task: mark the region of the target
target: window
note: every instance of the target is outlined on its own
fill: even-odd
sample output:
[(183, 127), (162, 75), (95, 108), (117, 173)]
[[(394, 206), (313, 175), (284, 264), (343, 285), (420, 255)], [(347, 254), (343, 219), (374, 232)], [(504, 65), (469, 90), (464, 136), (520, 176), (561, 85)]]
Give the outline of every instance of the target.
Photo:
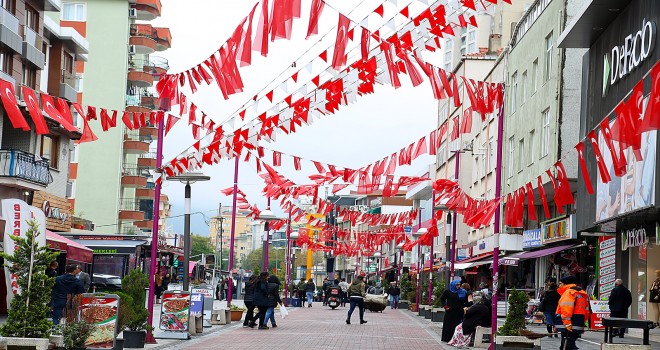
[(508, 176), (509, 178), (513, 176), (514, 158), (514, 150), (515, 152), (514, 145), (514, 138), (513, 136), (509, 138), (509, 147), (508, 172)]
[(511, 113), (513, 113), (516, 111), (517, 103), (517, 89), (518, 85), (517, 80), (517, 72), (514, 72), (511, 78), (511, 88), (510, 101)]
[(34, 69), (29, 68), (25, 65), (23, 65), (23, 72), (22, 79), (21, 83), (26, 86), (28, 87), (36, 90), (36, 70)]
[(3, 48), (0, 48), (0, 69), (5, 73), (11, 76), (12, 70), (13, 55), (10, 51)]
[(0, 0), (0, 6), (12, 14), (15, 14), (15, 0)]
[(461, 35), (461, 55), (471, 54), (477, 52), (476, 45), (476, 29), (470, 29)]
[(57, 168), (58, 162), (58, 152), (59, 140), (56, 136), (48, 135), (41, 135), (41, 149), (40, 156), (48, 160), (50, 168)]
[(542, 131), (541, 148), (541, 158), (549, 154), (550, 129), (550, 117), (549, 108), (548, 108), (542, 112), (543, 127)]
[(448, 50), (445, 52), (444, 59), (445, 65), (447, 65), (447, 64), (451, 66), (453, 53), (452, 50)]
[(25, 25), (29, 28), (36, 32), (38, 32), (39, 26), (39, 12), (27, 5), (26, 4), (25, 15)]
[(521, 97), (521, 103), (525, 104), (527, 93), (527, 71), (524, 71), (522, 75), (522, 79), (521, 84), (522, 84), (521, 89), (522, 96)]
[(552, 72), (553, 40), (553, 33), (551, 32), (545, 39), (545, 58), (544, 81), (550, 80)]
[(487, 148), (487, 142), (483, 141), (481, 148), (478, 152), (483, 154), (480, 157), (481, 162), (480, 163), (480, 169), (481, 177), (485, 176), (486, 174), (486, 162), (487, 154), (485, 153)]
[(62, 20), (69, 21), (86, 21), (86, 9), (84, 3), (69, 3), (67, 4), (63, 4)]
[(530, 147), (528, 155), (529, 155), (529, 160), (528, 164), (530, 165), (534, 163), (535, 157), (535, 130), (531, 130), (529, 134), (529, 147)]
[(519, 166), (518, 170), (519, 172), (523, 171), (524, 167), (525, 151), (525, 143), (524, 138), (521, 138), (518, 143), (518, 155), (519, 163), (518, 161)]
[(75, 84), (74, 82), (75, 88), (75, 90), (78, 92), (83, 92), (83, 75), (81, 74), (76, 74), (75, 79)]
[(437, 165), (438, 167), (446, 162), (447, 158), (447, 142), (445, 141), (443, 141), (439, 147), (437, 157), (438, 157), (438, 161)]
[(531, 83), (532, 93), (534, 93), (537, 91), (538, 71), (538, 59), (536, 59), (533, 61), (532, 70), (532, 78), (531, 76), (532, 81)]
[(62, 69), (66, 72), (72, 74), (74, 73), (74, 60), (73, 55), (65, 51), (63, 51), (62, 64)]
[(493, 171), (495, 169), (496, 165), (495, 144), (494, 136), (489, 139), (488, 146), (488, 154), (489, 172)]

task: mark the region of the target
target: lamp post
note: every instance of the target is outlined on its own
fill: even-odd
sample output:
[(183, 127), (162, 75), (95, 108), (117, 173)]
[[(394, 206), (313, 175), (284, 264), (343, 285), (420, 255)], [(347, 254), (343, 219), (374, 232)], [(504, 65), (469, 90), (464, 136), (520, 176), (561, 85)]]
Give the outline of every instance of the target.
[(292, 265), (291, 252), (291, 241), (298, 238), (299, 236), (298, 232), (292, 232), (291, 227), (291, 212), (289, 212), (288, 224), (287, 229), (287, 244), (286, 257), (287, 261), (286, 264), (286, 268), (285, 275), (286, 273), (285, 294), (285, 306), (288, 306), (288, 299), (291, 298), (288, 288), (291, 283), (291, 278), (290, 274)]
[(403, 262), (403, 253), (404, 255), (403, 248), (403, 242), (401, 242), (395, 247), (395, 251), (399, 253), (397, 268), (397, 280), (399, 284), (401, 283), (400, 278), (401, 278), (401, 274)]
[[(418, 242), (417, 247), (418, 247), (417, 252), (417, 271), (418, 273), (416, 291), (416, 303), (419, 307), (420, 296), (421, 290), (421, 273), (424, 265), (420, 265), (421, 259), (421, 246)], [(421, 215), (419, 219), (420, 220), (419, 227), (417, 231), (412, 234), (415, 239), (418, 239), (427, 232), (427, 228), (421, 228)]]
[(265, 237), (263, 241), (263, 256), (262, 271), (268, 271), (268, 254), (269, 246), (268, 248), (269, 242), (269, 221), (275, 220), (276, 218), (275, 214), (270, 210), (270, 207), (259, 213), (258, 219), (265, 221), (264, 227), (264, 231)]
[(380, 259), (382, 255), (379, 251), (378, 251), (374, 253), (373, 256), (376, 261), (376, 277), (375, 275), (376, 282), (379, 282), (380, 280), (379, 270), (380, 264)]
[(190, 228), (191, 206), (191, 188), (190, 184), (200, 181), (207, 181), (211, 178), (201, 173), (185, 173), (177, 176), (169, 177), (168, 180), (178, 181), (185, 184), (185, 193), (184, 216), (184, 272), (183, 287), (184, 291), (189, 291), (189, 264), (191, 244), (190, 239)]
[[(215, 256), (215, 262), (213, 278), (217, 284), (220, 279), (216, 280), (216, 276), (215, 271), (219, 263), (219, 275), (221, 278), (222, 272), (222, 248), (223, 226), (224, 219), (222, 216), (222, 204), (219, 204), (219, 209), (218, 216), (216, 222), (216, 233)], [(218, 259), (218, 240), (220, 245), (219, 254), (220, 254)]]

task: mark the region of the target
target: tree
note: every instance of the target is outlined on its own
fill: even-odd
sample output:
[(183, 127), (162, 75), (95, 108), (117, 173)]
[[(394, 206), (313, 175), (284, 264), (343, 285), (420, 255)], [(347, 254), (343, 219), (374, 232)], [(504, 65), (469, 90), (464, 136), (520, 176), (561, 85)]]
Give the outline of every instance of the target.
[(45, 273), (46, 268), (50, 262), (55, 260), (58, 254), (49, 251), (45, 246), (39, 247), (36, 240), (40, 233), (38, 224), (33, 220), (28, 221), (29, 228), (26, 233), (25, 237), (10, 236), (16, 247), (13, 254), (1, 253), (5, 261), (12, 264), (8, 271), (17, 276), (17, 283), (21, 290), (20, 294), (15, 295), (11, 303), (7, 320), (0, 328), (0, 334), (5, 337), (48, 338), (52, 327), (52, 322), (46, 319), (50, 308), (47, 304), (51, 298), (51, 292), (55, 282), (55, 278), (49, 278)]
[(526, 309), (529, 298), (525, 292), (514, 289), (511, 290), (508, 299), (509, 307), (504, 325), (498, 329), (498, 334), (504, 336), (520, 336), (520, 329), (526, 329), (525, 320)]
[(192, 242), (191, 247), (191, 256), (194, 256), (203, 254), (210, 255), (214, 255), (215, 251), (213, 246), (210, 243), (209, 238), (201, 235), (191, 234), (191, 238)]

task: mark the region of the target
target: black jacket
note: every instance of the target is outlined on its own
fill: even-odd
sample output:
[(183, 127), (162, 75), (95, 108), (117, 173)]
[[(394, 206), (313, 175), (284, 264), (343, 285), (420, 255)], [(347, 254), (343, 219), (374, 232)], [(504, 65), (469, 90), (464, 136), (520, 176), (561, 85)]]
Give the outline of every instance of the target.
[(477, 326), (486, 327), (490, 327), (492, 323), (491, 321), (492, 319), (490, 308), (483, 304), (475, 304), (469, 308), (465, 315), (463, 322), (463, 334), (466, 335), (471, 334), (475, 332)]
[(254, 286), (253, 301), (254, 306), (269, 306), (268, 289), (268, 282), (259, 280), (261, 281), (256, 282)]
[(55, 285), (52, 291), (52, 297), (55, 302), (66, 302), (68, 296), (71, 295), (82, 294), (84, 290), (82, 282), (75, 276), (67, 273), (63, 275), (59, 276), (55, 279)]
[(389, 295), (394, 296), (399, 296), (400, 294), (400, 288), (398, 287), (391, 287), (389, 290)]
[(547, 290), (544, 294), (539, 308), (541, 312), (555, 313), (561, 296), (559, 294), (556, 290)]
[(314, 292), (316, 291), (316, 287), (314, 283), (312, 282), (308, 282), (306, 283), (305, 292)]
[(245, 287), (245, 291), (244, 302), (251, 302), (253, 301), (254, 287), (254, 280), (246, 282)]
[(279, 289), (280, 285), (277, 283), (268, 283), (268, 293), (269, 307), (276, 307), (277, 305), (282, 303), (280, 296)]
[(618, 285), (612, 290), (609, 299), (608, 304), (611, 312), (627, 312), (632, 303), (632, 299), (631, 292), (626, 288), (622, 285)]

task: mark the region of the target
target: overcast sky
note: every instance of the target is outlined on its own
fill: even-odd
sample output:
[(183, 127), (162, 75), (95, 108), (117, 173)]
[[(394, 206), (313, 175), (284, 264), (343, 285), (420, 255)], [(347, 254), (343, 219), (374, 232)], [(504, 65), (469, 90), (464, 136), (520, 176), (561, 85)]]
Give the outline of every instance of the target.
[[(336, 114), (323, 117), (312, 125), (299, 128), (295, 134), (278, 136), (277, 141), (266, 146), (283, 152), (343, 167), (359, 168), (393, 153), (431, 131), (437, 124), (437, 105), (427, 80), (417, 88), (412, 87), (407, 76), (402, 75), (403, 87), (396, 90), (388, 86), (377, 85), (375, 94), (359, 97), (357, 103), (342, 107)], [(170, 72), (181, 72), (205, 60), (223, 44), (239, 23), (248, 13), (257, 0), (162, 0), (162, 16), (150, 22), (153, 26), (170, 28), (172, 36), (172, 49), (156, 54), (169, 60)], [(194, 95), (187, 93), (198, 107), (212, 116), (217, 123), (227, 118), (313, 45), (327, 31), (334, 40), (336, 30), (332, 30), (338, 19), (336, 12), (328, 7), (324, 10), (318, 36), (305, 40), (311, 0), (302, 0), (302, 18), (294, 21), (293, 28), (294, 36), (291, 41), (278, 40), (270, 44), (269, 56), (265, 58), (254, 52), (252, 66), (239, 68), (246, 87), (244, 93), (230, 96), (229, 100), (224, 100), (216, 84), (202, 88)], [(226, 207), (231, 206), (231, 198), (221, 194), (220, 190), (232, 186), (234, 161), (223, 160), (219, 165), (204, 168), (203, 172), (211, 177), (211, 181), (192, 184), (192, 212), (203, 212), (208, 218), (216, 214), (219, 203)], [(261, 194), (262, 184), (253, 162), (240, 164), (239, 177), (239, 188), (245, 192), (250, 203), (256, 203), (262, 210), (266, 205), (266, 200)], [(165, 138), (164, 151), (165, 161), (169, 161), (195, 142), (188, 124), (182, 119)], [(312, 183), (306, 177), (316, 170), (311, 163), (302, 161), (302, 172), (295, 172), (291, 159), (283, 157), (280, 172), (301, 184)], [(355, 3), (362, 4), (350, 19), (361, 20), (360, 14), (375, 9), (383, 0), (347, 1), (343, 0), (327, 1), (347, 14)], [(173, 205), (172, 216), (182, 216), (184, 190), (182, 184), (165, 182), (163, 188)], [(416, 175), (433, 160), (429, 155), (417, 159), (412, 166), (400, 168), (400, 175)], [(209, 228), (202, 214), (194, 214), (191, 221), (192, 233), (207, 235)], [(183, 217), (169, 218), (169, 226), (177, 233), (183, 233)], [(411, 1), (398, 0), (397, 10), (391, 3), (385, 7), (385, 16), (390, 15)], [(376, 28), (378, 19), (371, 16), (368, 24)], [(271, 207), (277, 213), (283, 213), (276, 202)]]

